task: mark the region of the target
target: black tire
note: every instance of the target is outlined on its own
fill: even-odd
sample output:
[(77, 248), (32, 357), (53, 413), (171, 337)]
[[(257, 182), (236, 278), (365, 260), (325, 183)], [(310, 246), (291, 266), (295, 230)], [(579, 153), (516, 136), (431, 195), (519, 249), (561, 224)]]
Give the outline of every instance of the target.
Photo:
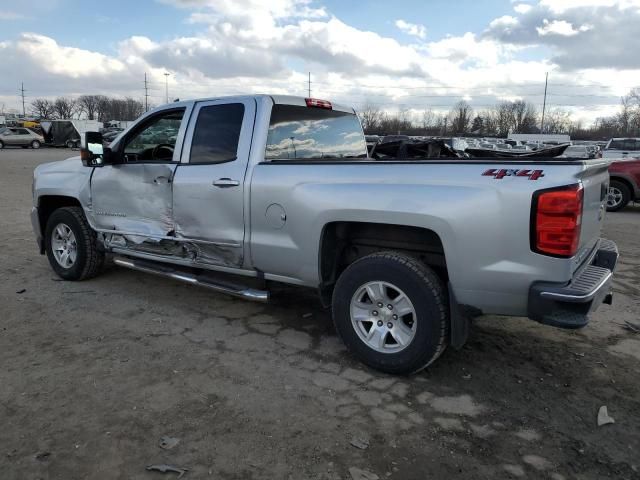
[(37, 140), (33, 140), (30, 145), (32, 149), (39, 149), (41, 146), (41, 142)]
[(609, 188), (617, 190), (621, 195), (621, 200), (617, 203), (611, 206), (608, 199), (607, 201), (607, 211), (614, 212), (622, 209), (627, 206), (631, 199), (631, 192), (628, 186), (623, 182), (616, 180), (611, 180)]
[[(81, 207), (64, 207), (56, 210), (49, 217), (45, 230), (45, 248), (50, 265), (57, 275), (63, 279), (72, 281), (89, 279), (99, 274), (104, 264), (104, 253), (98, 247), (96, 234), (89, 225)], [(76, 239), (76, 260), (68, 269), (61, 265), (54, 256), (52, 246), (52, 238), (53, 232), (57, 225), (61, 223), (69, 227)]]
[[(449, 330), (449, 311), (446, 290), (441, 280), (430, 268), (411, 256), (397, 252), (379, 252), (362, 258), (349, 265), (339, 277), (334, 290), (332, 303), (334, 324), (338, 333), (348, 348), (360, 361), (373, 368), (387, 373), (398, 374), (410, 374), (421, 370), (436, 360), (443, 352), (448, 344)], [(361, 339), (351, 321), (350, 307), (352, 298), (363, 285), (375, 281), (385, 282), (397, 287), (409, 298), (414, 307), (416, 316), (416, 327), (414, 337), (404, 349), (393, 353), (384, 353), (374, 350)]]
[(1, 140), (0, 142), (0, 149), (3, 149), (5, 146), (3, 142)]

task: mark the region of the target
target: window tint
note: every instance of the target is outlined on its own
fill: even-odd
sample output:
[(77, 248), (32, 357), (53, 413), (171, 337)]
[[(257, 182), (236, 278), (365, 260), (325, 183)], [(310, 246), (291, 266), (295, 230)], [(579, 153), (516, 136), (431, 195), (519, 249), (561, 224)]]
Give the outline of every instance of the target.
[(236, 160), (239, 140), (244, 114), (244, 105), (240, 103), (215, 105), (201, 108), (196, 124), (191, 147), (190, 163), (200, 164), (205, 163), (219, 163)]
[(285, 105), (273, 105), (265, 155), (266, 159), (318, 159), (363, 158), (367, 156), (366, 144), (360, 123), (355, 114), (319, 108)]
[(29, 133), (29, 131), (25, 129), (17, 129), (16, 132), (21, 135), (28, 135)]

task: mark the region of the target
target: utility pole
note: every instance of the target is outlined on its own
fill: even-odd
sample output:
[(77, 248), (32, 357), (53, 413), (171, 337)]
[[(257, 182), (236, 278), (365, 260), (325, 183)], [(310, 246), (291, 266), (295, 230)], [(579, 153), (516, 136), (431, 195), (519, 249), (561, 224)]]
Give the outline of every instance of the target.
[(312, 73), (308, 72), (308, 97), (311, 98), (311, 74)]
[(541, 133), (543, 133), (544, 129), (544, 122), (546, 106), (547, 89), (548, 83), (548, 72), (546, 72), (545, 83), (544, 96), (542, 113), (541, 122)]
[(168, 86), (168, 78), (170, 75), (170, 73), (164, 73), (165, 77), (165, 83), (166, 99), (166, 103), (169, 103)]
[(24, 84), (22, 81), (20, 90), (21, 94), (22, 102), (23, 118), (26, 115), (25, 110), (25, 95)]
[(149, 111), (148, 110), (148, 88), (147, 75), (145, 71), (144, 77), (144, 81), (145, 97), (145, 112)]

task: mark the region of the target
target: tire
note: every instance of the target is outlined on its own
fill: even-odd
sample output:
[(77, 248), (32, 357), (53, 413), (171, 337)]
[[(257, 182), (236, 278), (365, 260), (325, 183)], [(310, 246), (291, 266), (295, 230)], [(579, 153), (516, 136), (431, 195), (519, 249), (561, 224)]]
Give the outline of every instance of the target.
[(30, 145), (32, 149), (39, 149), (41, 146), (41, 142), (37, 140), (33, 140)]
[[(332, 303), (334, 324), (338, 333), (351, 352), (361, 361), (374, 369), (393, 374), (410, 374), (421, 370), (436, 360), (447, 347), (449, 332), (449, 311), (446, 290), (441, 280), (431, 269), (413, 257), (397, 252), (379, 252), (362, 258), (349, 265), (339, 277), (334, 290)], [(385, 305), (371, 301), (366, 285), (371, 286), (375, 295), (382, 293), (381, 299), (386, 298), (398, 314)], [(404, 340), (396, 341), (396, 336), (400, 333), (401, 328), (404, 334)], [(370, 341), (377, 346), (372, 347), (364, 337), (372, 337)], [(401, 311), (407, 311), (413, 309), (411, 313), (402, 316)], [(410, 329), (412, 335), (406, 335)], [(408, 304), (402, 296), (409, 300)], [(372, 331), (377, 326), (377, 332)]]
[[(63, 279), (72, 281), (89, 279), (100, 273), (104, 263), (104, 253), (100, 251), (98, 247), (96, 234), (89, 225), (81, 207), (64, 207), (56, 210), (49, 217), (45, 230), (45, 248), (50, 265), (57, 275)], [(60, 246), (66, 247), (63, 253), (70, 252), (67, 257), (67, 261), (60, 261)], [(65, 233), (72, 232), (67, 235), (67, 241), (61, 240), (66, 235), (60, 235), (59, 227)]]
[(631, 192), (628, 186), (623, 182), (616, 180), (611, 180), (609, 187), (609, 190), (607, 198), (606, 207), (607, 211), (612, 212), (620, 210), (626, 206), (631, 199)]
[(5, 146), (3, 142), (1, 140), (0, 142), (0, 149), (3, 149)]

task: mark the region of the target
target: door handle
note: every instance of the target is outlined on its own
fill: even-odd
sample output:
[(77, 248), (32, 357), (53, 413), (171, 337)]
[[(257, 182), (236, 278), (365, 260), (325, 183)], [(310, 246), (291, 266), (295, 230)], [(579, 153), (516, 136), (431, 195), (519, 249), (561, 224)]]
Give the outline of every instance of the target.
[(220, 188), (225, 188), (239, 186), (240, 182), (236, 180), (233, 180), (229, 178), (221, 178), (217, 180), (215, 180), (212, 185)]

